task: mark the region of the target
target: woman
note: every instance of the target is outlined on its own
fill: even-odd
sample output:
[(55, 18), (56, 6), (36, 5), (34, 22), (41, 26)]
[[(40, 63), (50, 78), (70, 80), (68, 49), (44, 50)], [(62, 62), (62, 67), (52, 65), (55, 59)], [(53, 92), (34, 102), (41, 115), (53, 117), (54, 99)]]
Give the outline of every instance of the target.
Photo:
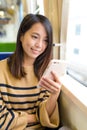
[[(52, 75), (53, 79), (50, 79), (42, 76), (44, 71), (52, 57), (52, 44), (53, 40), (52, 29), (51, 25), (48, 19), (44, 16), (41, 15), (27, 14), (21, 23), (19, 29), (17, 37), (17, 43), (15, 52), (8, 58), (1, 61), (0, 62), (0, 115), (0, 130), (37, 130), (35, 129), (42, 130), (46, 128), (44, 127), (54, 128), (58, 127), (59, 123), (59, 117), (57, 100), (59, 96), (61, 83), (60, 82), (57, 77), (55, 73), (52, 72)], [(37, 87), (38, 82), (41, 87)]]

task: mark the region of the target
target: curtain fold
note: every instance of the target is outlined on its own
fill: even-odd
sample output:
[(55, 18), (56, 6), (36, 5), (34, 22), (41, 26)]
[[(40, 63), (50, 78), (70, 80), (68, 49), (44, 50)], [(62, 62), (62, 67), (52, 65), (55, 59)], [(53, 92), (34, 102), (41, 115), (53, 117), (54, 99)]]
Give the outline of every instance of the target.
[[(43, 0), (44, 6), (44, 13), (46, 17), (48, 17), (51, 22), (53, 29), (53, 42), (56, 43), (60, 43), (60, 39), (61, 27), (61, 21), (62, 7), (62, 1), (64, 0)], [(60, 56), (60, 48), (59, 47), (55, 47), (53, 51), (53, 54), (54, 58), (58, 58), (59, 60)]]

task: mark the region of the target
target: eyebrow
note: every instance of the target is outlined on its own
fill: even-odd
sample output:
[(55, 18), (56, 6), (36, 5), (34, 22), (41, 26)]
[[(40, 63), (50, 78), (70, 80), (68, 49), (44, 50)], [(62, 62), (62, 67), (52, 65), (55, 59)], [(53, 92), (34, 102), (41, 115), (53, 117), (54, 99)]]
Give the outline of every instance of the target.
[(35, 32), (34, 32), (31, 34), (39, 35), (39, 33)]

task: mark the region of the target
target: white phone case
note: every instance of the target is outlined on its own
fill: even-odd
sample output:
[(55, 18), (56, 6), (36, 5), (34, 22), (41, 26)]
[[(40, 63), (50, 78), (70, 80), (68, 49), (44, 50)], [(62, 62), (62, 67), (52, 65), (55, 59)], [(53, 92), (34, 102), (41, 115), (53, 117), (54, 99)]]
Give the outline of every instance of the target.
[[(49, 77), (47, 78), (53, 79), (51, 72), (52, 70), (55, 74), (56, 72), (56, 76), (57, 74), (58, 78), (62, 78), (60, 77), (63, 76), (65, 73), (66, 75), (66, 70), (67, 62), (63, 60), (52, 59), (48, 65), (44, 73), (43, 74), (44, 77)], [(38, 82), (37, 88), (38, 87), (40, 87)]]
[(58, 78), (59, 77), (63, 76), (66, 72), (66, 65), (67, 65), (66, 61), (62, 60), (52, 59), (54, 60), (51, 60), (49, 64), (48, 65), (48, 66), (45, 71), (43, 75), (44, 76), (50, 76), (51, 72), (52, 71), (57, 74)]

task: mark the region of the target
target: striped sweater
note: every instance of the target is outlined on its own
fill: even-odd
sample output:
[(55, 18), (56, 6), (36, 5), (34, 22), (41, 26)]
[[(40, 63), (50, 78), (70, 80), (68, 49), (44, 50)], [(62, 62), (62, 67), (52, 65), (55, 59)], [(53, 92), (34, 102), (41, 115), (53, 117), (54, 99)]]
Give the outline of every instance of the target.
[[(44, 128), (44, 126), (54, 128), (58, 126), (59, 122), (58, 103), (56, 106), (55, 110), (51, 116), (50, 119), (46, 111), (45, 104), (49, 96), (49, 93), (45, 90), (41, 88), (37, 88), (37, 85), (38, 81), (34, 74), (33, 67), (34, 66), (29, 66), (24, 68), (27, 73), (27, 74), (24, 78), (18, 79), (17, 79), (14, 77), (12, 75), (9, 71), (7, 63), (7, 59), (0, 61), (0, 130), (34, 130), (38, 129), (39, 130), (43, 130)], [(36, 114), (37, 120), (38, 118), (38, 123), (35, 123), (31, 125), (27, 124), (27, 118), (28, 114)]]

